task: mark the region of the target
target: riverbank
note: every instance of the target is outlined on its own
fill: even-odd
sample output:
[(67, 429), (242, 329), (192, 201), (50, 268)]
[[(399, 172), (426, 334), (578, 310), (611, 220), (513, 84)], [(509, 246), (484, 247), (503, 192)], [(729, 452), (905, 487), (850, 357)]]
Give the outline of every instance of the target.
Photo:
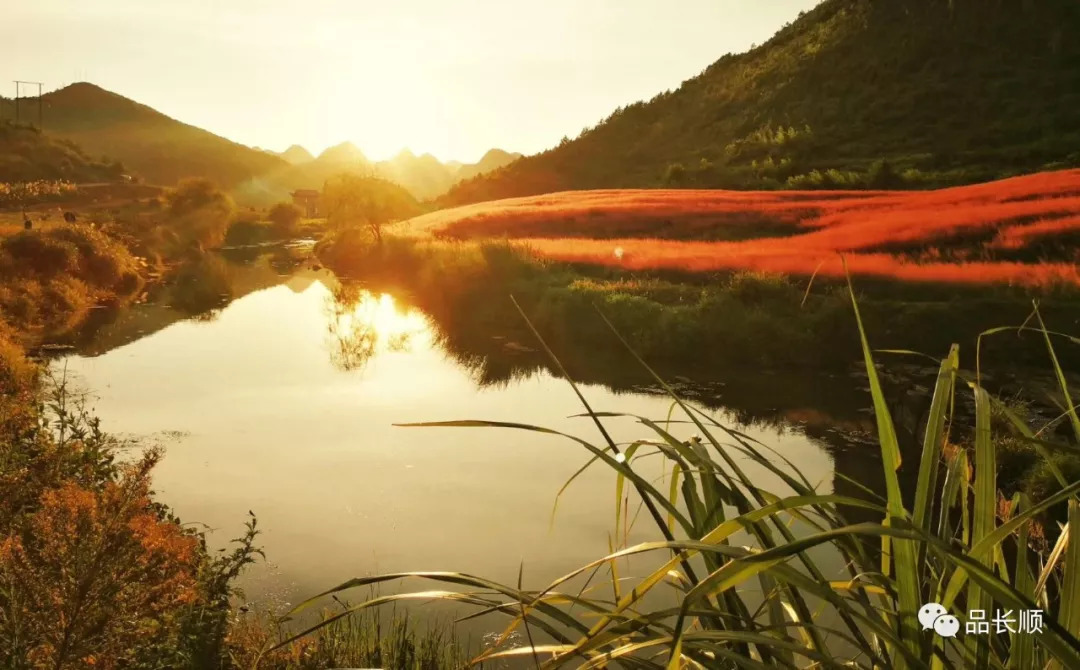
[(0, 321), (0, 666), (17, 670), (45, 667), (123, 667), (137, 669), (245, 670), (258, 661), (259, 667), (292, 670), (352, 664), (393, 667), (419, 667), (457, 670), (465, 666), (465, 647), (443, 628), (414, 625), (404, 617), (364, 617), (328, 629), (325, 634), (269, 651), (294, 630), (281, 624), (277, 612), (248, 613), (237, 581), (250, 564), (262, 559), (260, 532), (253, 514), (241, 536), (223, 546), (219, 535), (211, 545), (204, 524), (184, 523), (151, 487), (163, 452), (153, 441), (116, 436), (104, 431), (83, 389), (65, 375), (55, 378), (48, 367), (25, 357), (16, 332)]
[[(527, 247), (504, 242), (470, 242), (387, 236), (374, 245), (364, 231), (344, 230), (327, 237), (316, 248), (317, 258), (340, 275), (360, 280), (369, 289), (402, 292), (437, 323), (443, 347), (462, 364), (473, 366), (485, 384), (501, 384), (552, 364), (538, 348), (523, 314), (544, 338), (571, 377), (580, 382), (611, 382), (636, 366), (612, 330), (649, 363), (675, 377), (765, 379), (778, 370), (846, 376), (859, 367), (859, 339), (847, 287), (834, 281), (803, 283), (778, 275), (742, 273), (709, 276), (622, 272), (545, 261), (532, 256)], [(861, 281), (856, 288), (864, 326), (875, 349), (918, 352), (930, 358), (959, 343), (964, 369), (982, 368), (984, 384), (1035, 430), (1070, 440), (1060, 407), (1066, 405), (1042, 334), (1036, 327), (979, 338), (981, 333), (1003, 326), (1032, 325), (1032, 299), (1039, 301), (1039, 314), (1051, 330), (1071, 331), (1080, 312), (1080, 295), (1073, 292), (1035, 293), (1008, 287), (981, 288)], [(883, 385), (898, 416), (902, 451), (910, 458), (922, 449), (922, 418), (938, 370), (920, 357), (882, 355)], [(1019, 438), (1002, 417), (996, 417), (1002, 458), (1001, 486), (1007, 495), (1024, 490), (1040, 501), (1056, 491), (1054, 469), (1080, 478), (1080, 457), (1067, 451), (1056, 453), (1048, 464), (1031, 444)], [(970, 448), (974, 441), (975, 404), (963, 395), (957, 402), (953, 442)], [(1064, 340), (1054, 353), (1063, 370), (1071, 373), (1080, 361), (1080, 348)], [(515, 357), (488, 355), (508, 345), (518, 351)], [(851, 379), (856, 386), (867, 384), (864, 374)]]
[(286, 669), (322, 667), (334, 660), (377, 665), (387, 659), (405, 666), (414, 658), (433, 668), (460, 668), (465, 664), (456, 642), (441, 631), (412, 630), (400, 619), (380, 635), (377, 616), (371, 629), (346, 626), (329, 636), (293, 644), (268, 656), (266, 652), (287, 634), (273, 615), (243, 616), (237, 581), (246, 567), (262, 557), (254, 514), (240, 537), (216, 552), (201, 527), (183, 523), (151, 489), (151, 479), (164, 452), (152, 443), (109, 435), (91, 411), (83, 389), (51, 373), (48, 363), (26, 358), (25, 350), (75, 340), (99, 322), (145, 301), (160, 301), (179, 318), (198, 318), (269, 281), (261, 277), (253, 287), (237, 286), (221, 254), (244, 255), (245, 247), (216, 252), (207, 246), (258, 243), (260, 251), (279, 250), (267, 271), (291, 271), (310, 256), (303, 246), (288, 241), (321, 233), (322, 223), (290, 218), (288, 227), (265, 222), (254, 212), (234, 218), (231, 203), (202, 183), (157, 197), (88, 200), (72, 188), (63, 201), (67, 217), (51, 201), (18, 213), (15, 223), (0, 219), (0, 666), (17, 670), (44, 667), (95, 667), (223, 669), (246, 668), (262, 656), (261, 667)]
[[(657, 363), (760, 370), (796, 368), (843, 371), (858, 361), (858, 337), (852, 321), (846, 282), (836, 280), (791, 278), (781, 275), (751, 272), (715, 273), (637, 272), (545, 260), (534, 255), (526, 244), (494, 241), (453, 241), (411, 236), (385, 236), (383, 244), (373, 244), (364, 230), (348, 229), (331, 234), (316, 247), (316, 256), (337, 274), (404, 291), (423, 309), (463, 337), (500, 335), (530, 338), (511, 296), (556, 351), (566, 353), (568, 370), (588, 365), (596, 359), (577, 361), (572, 354), (577, 343), (604, 355), (611, 352), (611, 330), (600, 316), (601, 312), (645, 359)], [(1078, 326), (1080, 291), (1037, 291), (1005, 286), (976, 287), (860, 279), (854, 284), (866, 326), (877, 348), (912, 350), (934, 357), (956, 343), (973, 353), (980, 333), (993, 328), (1025, 324), (1037, 299), (1048, 328), (1067, 331)], [(985, 339), (980, 348), (983, 363), (1044, 368), (1048, 362), (1041, 334), (1029, 330), (1014, 337)], [(1080, 364), (1080, 351), (1060, 351), (1066, 369)]]
[(221, 292), (220, 266), (209, 252), (222, 247), (241, 254), (245, 248), (285, 247), (298, 240), (312, 242), (324, 233), (324, 219), (304, 219), (299, 209), (287, 202), (264, 210), (238, 210), (230, 198), (209, 181), (192, 178), (171, 189), (120, 183), (75, 186), (58, 181), (52, 191), (42, 186), (39, 198), (5, 203), (6, 210), (0, 210), (0, 318), (8, 322), (23, 345), (32, 349), (43, 342), (62, 340), (87, 321), (92, 309), (114, 310), (149, 298), (148, 293), (164, 283), (179, 287), (174, 302), (194, 315), (215, 301), (228, 300)]

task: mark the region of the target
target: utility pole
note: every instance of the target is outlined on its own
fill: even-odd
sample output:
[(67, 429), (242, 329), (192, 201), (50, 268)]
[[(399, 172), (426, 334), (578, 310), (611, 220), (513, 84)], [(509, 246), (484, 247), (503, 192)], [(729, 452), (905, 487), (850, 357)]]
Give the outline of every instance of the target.
[(20, 119), (20, 108), (19, 104), (21, 89), (21, 85), (36, 85), (38, 89), (38, 128), (40, 129), (43, 124), (43, 111), (42, 82), (14, 80), (16, 87), (15, 102), (15, 110), (16, 124)]

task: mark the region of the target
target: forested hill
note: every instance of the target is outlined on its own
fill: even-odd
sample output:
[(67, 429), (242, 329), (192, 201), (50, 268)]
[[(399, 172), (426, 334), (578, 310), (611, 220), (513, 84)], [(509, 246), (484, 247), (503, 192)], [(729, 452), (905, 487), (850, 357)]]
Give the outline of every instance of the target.
[(460, 184), (442, 200), (454, 204), (569, 189), (671, 185), (740, 188), (860, 186), (914, 187), (971, 182), (1048, 168), (1080, 165), (1080, 39), (1080, 3), (1075, 0), (827, 0), (779, 31), (770, 41), (744, 54), (725, 56), (674, 90), (618, 110), (601, 123), (553, 149)]
[[(43, 95), (43, 127), (49, 134), (74, 141), (91, 155), (122, 161), (127, 168), (153, 184), (172, 185), (184, 177), (195, 176), (208, 177), (224, 187), (232, 187), (258, 176), (289, 167), (283, 159), (228, 140), (204, 130), (173, 119), (149, 107), (89, 83), (77, 83)], [(4, 118), (11, 118), (11, 99), (0, 102)], [(36, 100), (29, 104), (31, 113), (36, 113)]]
[(126, 168), (118, 162), (99, 160), (90, 157), (77, 145), (69, 140), (59, 139), (30, 126), (5, 120), (0, 122), (0, 182), (25, 182), (39, 180), (64, 180), (74, 182), (95, 182), (117, 180)]

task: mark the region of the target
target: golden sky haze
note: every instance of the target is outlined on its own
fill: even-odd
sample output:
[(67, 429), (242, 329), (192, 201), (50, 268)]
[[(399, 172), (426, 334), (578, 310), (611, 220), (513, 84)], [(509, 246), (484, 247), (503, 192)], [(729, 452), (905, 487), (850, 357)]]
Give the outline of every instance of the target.
[(246, 144), (281, 150), (296, 142), (314, 152), (349, 139), (374, 159), (388, 158), (407, 146), (417, 154), (429, 152), (444, 160), (475, 161), (492, 146), (527, 153), (540, 151), (604, 118), (616, 108), (679, 85), (727, 52), (738, 52), (763, 41), (818, 0), (549, 0), (542, 2), (491, 0), (371, 2), (367, 0), (253, 1), (39, 0), (6, 4), (0, 32), (0, 93), (12, 96), (14, 78), (44, 81), (48, 90), (75, 81), (87, 80), (149, 105), (173, 117)]

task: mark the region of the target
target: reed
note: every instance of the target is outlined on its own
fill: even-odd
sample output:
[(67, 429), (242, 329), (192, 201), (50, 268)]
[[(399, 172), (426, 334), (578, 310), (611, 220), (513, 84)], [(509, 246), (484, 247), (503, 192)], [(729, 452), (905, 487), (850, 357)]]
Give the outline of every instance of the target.
[[(538, 589), (497, 583), (482, 577), (452, 572), (409, 572), (351, 579), (309, 599), (293, 611), (300, 612), (327, 596), (401, 580), (438, 583), (434, 589), (383, 596), (355, 604), (284, 640), (282, 646), (315, 634), (359, 612), (397, 602), (444, 600), (476, 608), (476, 615), (506, 618), (503, 641), (519, 630), (529, 642), (521, 646), (492, 645), (472, 660), (475, 664), (516, 657), (538, 667), (715, 668), (1078, 668), (1080, 659), (1080, 545), (1068, 541), (1080, 531), (1080, 481), (1068, 480), (1053, 464), (1056, 453), (1074, 451), (1080, 440), (1080, 424), (1053, 344), (1061, 335), (1048, 331), (1037, 313), (1025, 326), (1042, 334), (1064, 399), (1063, 416), (1071, 426), (1075, 443), (1056, 444), (1038, 433), (982, 386), (977, 360), (974, 374), (961, 369), (958, 346), (942, 358), (923, 440), (915, 495), (905, 495), (897, 479), (902, 455), (853, 291), (851, 296), (873, 402), (886, 485), (884, 493), (854, 497), (820, 492), (791, 464), (766, 447), (683, 401), (659, 376), (682, 420), (596, 412), (570, 380), (600, 440), (567, 434), (532, 425), (477, 420), (416, 424), (412, 427), (496, 428), (539, 432), (572, 441), (589, 453), (586, 467), (607, 467), (616, 478), (616, 537), (627, 538), (626, 528), (649, 519), (655, 539), (631, 545), (613, 542), (611, 552)], [(990, 421), (993, 412), (1005, 415), (1052, 470), (1058, 490), (1035, 505), (1022, 494), (999, 500), (995, 444)], [(1044, 611), (1042, 633), (965, 634), (945, 638), (919, 624), (917, 612), (923, 603), (938, 603), (964, 622), (968, 610)], [(1030, 531), (1042, 513), (1064, 502), (1069, 515), (1050, 552), (1034, 551)], [(959, 394), (975, 396), (976, 435), (971, 449), (956, 448), (949, 439)], [(639, 422), (648, 436), (627, 444), (612, 440), (605, 423), (622, 418)], [(767, 491), (751, 471), (768, 473), (782, 485)], [(640, 574), (631, 574), (629, 558), (652, 561)], [(530, 323), (533, 333), (564, 376), (561, 363)], [(881, 518), (873, 522), (849, 523), (849, 512)], [(650, 475), (658, 458), (669, 475), (660, 481)], [(612, 326), (630, 356), (653, 372)], [(1006, 331), (984, 332), (980, 340)]]

